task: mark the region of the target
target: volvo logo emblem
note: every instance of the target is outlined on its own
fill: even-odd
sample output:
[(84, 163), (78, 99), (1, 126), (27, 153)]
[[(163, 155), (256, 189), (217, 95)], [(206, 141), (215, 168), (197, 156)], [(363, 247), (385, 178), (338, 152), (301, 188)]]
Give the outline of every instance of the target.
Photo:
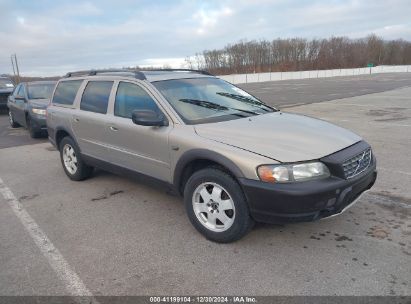
[(353, 174), (353, 176), (361, 172), (357, 172), (361, 169), (365, 169), (368, 166), (371, 159), (371, 157), (367, 158), (364, 157), (368, 156), (366, 155), (371, 153), (371, 151), (364, 151), (360, 158), (357, 162), (358, 165), (357, 165), (356, 169)]

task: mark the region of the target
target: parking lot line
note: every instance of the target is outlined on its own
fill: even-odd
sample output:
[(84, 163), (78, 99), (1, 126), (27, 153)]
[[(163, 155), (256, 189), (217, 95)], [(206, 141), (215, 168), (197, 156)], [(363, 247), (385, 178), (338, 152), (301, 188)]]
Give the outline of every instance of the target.
[[(21, 204), (10, 189), (0, 177), (0, 193), (6, 201), (29, 234), (54, 271), (64, 284), (67, 291), (73, 296), (83, 296), (92, 297), (92, 293), (87, 288), (78, 275), (75, 273), (59, 251), (53, 244), (47, 236), (41, 229)], [(92, 299), (92, 303), (97, 303), (96, 299)]]

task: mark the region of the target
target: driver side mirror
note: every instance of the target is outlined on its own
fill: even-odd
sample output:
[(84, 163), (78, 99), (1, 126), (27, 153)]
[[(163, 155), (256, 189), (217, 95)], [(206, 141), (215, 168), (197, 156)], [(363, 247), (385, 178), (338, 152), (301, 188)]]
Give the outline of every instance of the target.
[(146, 126), (157, 126), (159, 127), (164, 126), (168, 126), (169, 125), (168, 121), (165, 116), (161, 113), (158, 113), (152, 110), (134, 110), (132, 113), (132, 120), (134, 124)]

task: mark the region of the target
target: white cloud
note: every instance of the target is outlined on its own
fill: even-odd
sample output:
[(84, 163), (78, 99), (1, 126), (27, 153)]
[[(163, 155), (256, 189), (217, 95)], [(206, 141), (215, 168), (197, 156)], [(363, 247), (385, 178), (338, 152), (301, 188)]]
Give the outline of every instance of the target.
[(209, 10), (211, 9), (203, 9), (203, 8), (199, 10), (193, 14), (193, 20), (197, 21), (199, 22), (199, 26), (197, 28), (196, 32), (201, 35), (207, 33), (211, 30), (215, 28), (221, 18), (225, 18), (230, 16), (233, 15), (233, 11), (231, 8), (227, 7), (223, 7), (219, 9)]
[(18, 23), (22, 25), (26, 24), (25, 23), (25, 18), (23, 17), (18, 17), (16, 18)]
[(399, 39), (403, 39), (409, 37), (411, 37), (411, 26), (407, 26), (406, 24), (395, 24), (393, 25), (387, 25), (382, 27), (374, 28), (370, 30), (366, 31), (361, 31), (353, 32), (349, 34), (350, 37), (359, 38), (365, 37), (371, 33), (373, 33), (377, 35), (378, 36), (383, 37), (386, 39), (390, 39), (394, 40)]
[(173, 68), (181, 68), (185, 66), (185, 58), (149, 58), (151, 59), (146, 59), (141, 61), (137, 63), (138, 66), (143, 67), (153, 67), (160, 68), (165, 66)]
[(65, 4), (53, 10), (53, 13), (58, 15), (59, 16), (92, 16), (99, 15), (103, 14), (103, 10), (94, 4), (90, 2), (83, 2), (78, 4), (74, 2), (66, 4)]

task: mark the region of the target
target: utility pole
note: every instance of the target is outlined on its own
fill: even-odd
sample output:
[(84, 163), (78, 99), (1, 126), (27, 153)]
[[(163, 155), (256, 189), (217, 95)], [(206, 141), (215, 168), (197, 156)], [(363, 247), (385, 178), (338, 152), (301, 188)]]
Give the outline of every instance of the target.
[(16, 72), (17, 74), (17, 83), (21, 82), (20, 81), (20, 77), (18, 63), (16, 54), (12, 54), (14, 55), (11, 55), (11, 59), (13, 68), (13, 71), (16, 78)]
[(20, 81), (20, 77), (18, 63), (16, 54), (14, 54), (15, 61), (17, 74), (18, 75), (19, 83)]
[(17, 81), (15, 69), (13, 60), (13, 56), (11, 55), (10, 57), (13, 71), (14, 81), (15, 83)]

